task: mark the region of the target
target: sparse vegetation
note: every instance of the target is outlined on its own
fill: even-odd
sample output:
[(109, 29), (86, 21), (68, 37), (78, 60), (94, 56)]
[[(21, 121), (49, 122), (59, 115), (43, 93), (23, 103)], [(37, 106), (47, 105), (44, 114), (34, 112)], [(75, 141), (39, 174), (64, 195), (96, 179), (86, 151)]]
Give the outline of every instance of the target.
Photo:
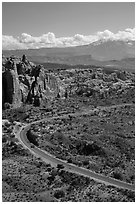
[[(31, 125), (31, 129), (27, 133), (27, 137), (30, 143), (30, 148), (37, 146), (60, 159), (64, 160), (69, 164), (74, 164), (80, 167), (83, 167), (96, 172), (131, 184), (135, 183), (135, 114), (135, 108), (134, 104), (135, 100), (135, 77), (134, 73), (119, 70), (109, 69), (105, 67), (89, 66), (78, 65), (71, 67), (67, 65), (59, 65), (55, 64), (55, 69), (50, 70), (42, 68), (42, 76), (34, 69), (29, 65), (25, 65), (24, 75), (27, 75), (22, 84), (31, 88), (31, 78), (34, 76), (36, 82), (38, 77), (41, 81), (43, 76), (50, 76), (47, 74), (52, 74), (50, 87), (57, 90), (54, 94), (39, 91), (40, 94), (37, 101), (22, 102), (20, 107), (16, 107), (12, 104), (6, 102), (3, 107), (3, 124), (2, 128), (3, 132), (2, 138), (3, 170), (3, 201), (7, 202), (11, 201), (16, 202), (63, 202), (67, 201), (82, 202), (132, 202), (136, 199), (133, 191), (121, 189), (96, 182), (89, 178), (68, 172), (63, 164), (59, 163), (56, 167), (52, 167), (51, 164), (47, 164), (39, 158), (34, 158), (30, 152), (21, 145), (13, 132), (17, 122), (30, 123), (45, 118), (58, 117), (47, 122), (43, 121), (35, 125)], [(47, 98), (42, 98), (44, 93)], [(18, 65), (18, 72), (21, 71)], [(21, 123), (18, 128), (22, 127)]]

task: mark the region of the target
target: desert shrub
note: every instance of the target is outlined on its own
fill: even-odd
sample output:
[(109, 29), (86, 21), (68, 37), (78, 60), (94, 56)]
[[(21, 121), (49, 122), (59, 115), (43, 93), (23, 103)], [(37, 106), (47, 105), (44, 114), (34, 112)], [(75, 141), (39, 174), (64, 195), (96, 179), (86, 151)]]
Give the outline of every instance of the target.
[(96, 76), (94, 72), (91, 77), (93, 79), (95, 79), (95, 75)]
[(55, 178), (55, 176), (54, 175), (50, 175), (47, 179), (48, 181), (48, 185), (50, 185), (54, 182)]
[(126, 193), (127, 197), (134, 200), (135, 198), (135, 192), (131, 191), (127, 191)]
[(11, 109), (12, 105), (9, 103), (5, 103), (4, 105), (4, 109)]
[(51, 164), (46, 164), (46, 167), (51, 167)]
[(89, 165), (89, 161), (88, 160), (84, 160), (83, 163), (83, 165)]
[(29, 114), (27, 112), (26, 106), (21, 106), (23, 107), (15, 108), (7, 109), (2, 112), (3, 116), (2, 117), (6, 119), (7, 117), (9, 121), (12, 122), (16, 120), (16, 121), (20, 121), (24, 120), (29, 117)]
[(65, 196), (65, 192), (62, 190), (57, 190), (56, 192), (55, 190), (54, 197), (58, 199), (64, 197)]
[(38, 146), (38, 143), (36, 139), (37, 139), (37, 135), (33, 132), (30, 130), (27, 132), (27, 137), (30, 142), (37, 146)]
[(7, 121), (6, 120), (5, 125), (6, 127), (10, 127), (11, 124)]
[(7, 140), (7, 137), (3, 136), (5, 137), (2, 137), (2, 141), (4, 144)]
[(59, 169), (63, 169), (64, 167), (64, 165), (62, 164), (57, 164), (57, 168)]
[(80, 90), (79, 88), (76, 92), (76, 94), (79, 96), (83, 95), (83, 91), (81, 87)]
[(72, 163), (72, 159), (70, 158), (68, 158), (67, 161), (68, 163)]
[(124, 72), (117, 72), (117, 77), (122, 80), (125, 81), (126, 79), (126, 73)]
[(96, 155), (105, 156), (105, 152), (103, 148), (102, 148), (97, 144), (95, 142), (93, 143), (88, 143), (79, 141), (77, 145), (76, 144), (76, 148), (79, 154), (88, 156), (89, 155)]
[(114, 173), (113, 171), (113, 176), (114, 178), (119, 180), (123, 180), (123, 177), (121, 172), (117, 171), (115, 171)]

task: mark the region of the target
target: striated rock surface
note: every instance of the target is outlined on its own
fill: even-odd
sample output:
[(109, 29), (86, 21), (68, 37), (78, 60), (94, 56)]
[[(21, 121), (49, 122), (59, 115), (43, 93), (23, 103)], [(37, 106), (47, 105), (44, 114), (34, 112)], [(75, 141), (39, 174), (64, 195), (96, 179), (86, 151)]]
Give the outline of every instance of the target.
[(18, 76), (15, 70), (6, 70), (2, 75), (2, 80), (3, 96), (2, 100), (3, 98), (3, 104), (6, 103), (14, 104), (13, 105), (13, 107), (19, 107), (21, 104), (21, 94), (20, 87), (19, 83)]
[(50, 73), (40, 65), (36, 65), (28, 61), (26, 56), (24, 55), (23, 55), (22, 59), (17, 58), (13, 56), (6, 59), (3, 55), (3, 61), (2, 88), (2, 96), (3, 106), (6, 102), (10, 104), (14, 107), (19, 107), (22, 103), (28, 103), (36, 105), (34, 106), (38, 106), (42, 103), (40, 102), (47, 100), (47, 99), (52, 100), (56, 97), (59, 91), (58, 85), (56, 77), (52, 74)]

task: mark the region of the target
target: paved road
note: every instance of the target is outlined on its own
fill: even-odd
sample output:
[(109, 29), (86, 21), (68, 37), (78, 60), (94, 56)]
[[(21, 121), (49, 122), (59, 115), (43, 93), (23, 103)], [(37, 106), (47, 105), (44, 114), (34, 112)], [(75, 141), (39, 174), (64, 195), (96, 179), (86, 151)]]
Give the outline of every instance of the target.
[[(100, 174), (98, 174), (90, 170), (68, 163), (66, 162), (68, 161), (61, 160), (52, 155), (47, 152), (40, 149), (35, 146), (34, 148), (31, 148), (31, 145), (27, 138), (26, 134), (27, 132), (31, 127), (31, 125), (45, 121), (50, 121), (57, 118), (64, 118), (70, 116), (68, 115), (75, 116), (79, 116), (83, 114), (90, 114), (91, 111), (93, 111), (93, 110), (89, 111), (88, 109), (88, 112), (86, 111), (68, 114), (62, 115), (64, 116), (59, 116), (46, 119), (42, 119), (31, 123), (21, 128), (17, 135), (18, 138), (24, 147), (28, 148), (31, 152), (33, 154), (38, 157), (39, 157), (44, 161), (48, 162), (49, 163), (53, 166), (55, 166), (58, 164), (63, 164), (66, 170), (70, 172), (76, 173), (84, 176), (89, 177), (101, 183), (105, 183), (107, 185), (115, 186), (121, 188), (132, 190), (134, 191), (135, 190), (135, 186), (131, 184), (120, 181)], [(115, 106), (108, 107), (110, 108), (119, 107), (117, 106), (121, 107), (123, 105), (119, 105)], [(131, 105), (129, 104), (123, 104), (126, 105)], [(102, 108), (103, 110), (103, 107)]]

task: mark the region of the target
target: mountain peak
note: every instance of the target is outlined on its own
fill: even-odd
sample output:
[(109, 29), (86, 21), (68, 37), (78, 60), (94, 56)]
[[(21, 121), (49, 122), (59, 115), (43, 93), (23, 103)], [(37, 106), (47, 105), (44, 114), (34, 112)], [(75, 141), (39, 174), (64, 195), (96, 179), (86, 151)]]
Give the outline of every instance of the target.
[(134, 58), (135, 56), (135, 41), (131, 40), (127, 40), (125, 41), (121, 40), (103, 39), (104, 40), (99, 40), (90, 44), (81, 46), (70, 47), (66, 47), (58, 48), (59, 47), (49, 48), (32, 49), (24, 50), (15, 50), (5, 51), (4, 49), (3, 54), (6, 56), (14, 55), (17, 56), (21, 56), (25, 53), (30, 59), (32, 61), (44, 63), (46, 62), (70, 64), (92, 64), (93, 60), (103, 61), (116, 60), (120, 60), (126, 58)]

